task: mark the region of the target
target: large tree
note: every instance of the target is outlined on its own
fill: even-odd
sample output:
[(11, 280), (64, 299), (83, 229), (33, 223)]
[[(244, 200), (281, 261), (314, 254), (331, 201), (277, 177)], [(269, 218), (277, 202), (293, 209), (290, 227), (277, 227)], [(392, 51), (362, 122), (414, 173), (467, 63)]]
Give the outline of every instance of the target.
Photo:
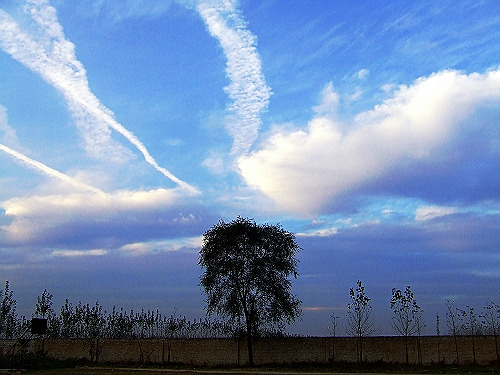
[(285, 322), (290, 324), (301, 314), (300, 301), (292, 294), (290, 277), (296, 278), (298, 261), (295, 256), (300, 249), (293, 234), (283, 229), (280, 224), (274, 225), (265, 224), (259, 225), (252, 219), (239, 217), (228, 223), (221, 220), (204, 234), (202, 247), (199, 258), (199, 264), (204, 270), (200, 283), (206, 293), (207, 314), (215, 313), (233, 323), (235, 327), (241, 327), (245, 332), (247, 340), (249, 365), (253, 366), (253, 357), (252, 338), (267, 330), (284, 328)]

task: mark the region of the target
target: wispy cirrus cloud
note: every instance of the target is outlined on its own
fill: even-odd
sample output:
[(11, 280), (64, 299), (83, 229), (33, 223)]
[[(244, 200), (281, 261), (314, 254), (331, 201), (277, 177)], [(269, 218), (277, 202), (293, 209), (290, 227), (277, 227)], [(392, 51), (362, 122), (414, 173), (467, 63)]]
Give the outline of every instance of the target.
[(227, 59), (226, 73), (231, 82), (225, 89), (232, 102), (228, 109), (233, 113), (226, 118), (226, 127), (233, 140), (233, 144), (231, 154), (236, 158), (247, 154), (258, 135), (262, 122), (260, 116), (267, 109), (272, 91), (267, 85), (261, 70), (261, 61), (256, 46), (256, 38), (248, 29), (237, 8), (237, 2), (233, 0), (228, 1), (200, 0), (195, 7), (207, 26), (208, 30), (212, 36), (218, 40)]
[(140, 151), (146, 161), (161, 173), (188, 192), (197, 194), (198, 190), (176, 177), (169, 171), (158, 164), (141, 141), (121, 124), (116, 121), (112, 112), (102, 104), (99, 100), (91, 91), (88, 83), (85, 69), (80, 61), (76, 58), (74, 45), (66, 39), (62, 27), (58, 22), (55, 8), (49, 5), (47, 0), (28, 2), (24, 7), (24, 13), (29, 16), (29, 31), (21, 27), (12, 16), (0, 8), (0, 47), (18, 61), (40, 75), (43, 79), (62, 93), (86, 143), (86, 149), (92, 156), (106, 160), (122, 161), (131, 157), (130, 151), (111, 139), (111, 128), (123, 136)]
[[(171, 0), (160, 1), (142, 0), (126, 0), (118, 1), (93, 0), (91, 7), (87, 8), (94, 15), (104, 14), (107, 18), (112, 20), (115, 22), (120, 22), (130, 18), (153, 17), (153, 18), (159, 16), (169, 9), (172, 3)], [(89, 4), (85, 4), (86, 9)]]
[[(462, 166), (467, 157), (483, 157), (484, 177), (494, 184), (496, 177), (489, 172), (499, 157), (497, 144), (499, 135), (496, 127), (491, 125), (500, 121), (500, 70), (494, 70), (483, 74), (475, 73), (466, 75), (456, 71), (446, 70), (417, 80), (410, 86), (401, 86), (392, 97), (373, 109), (359, 114), (347, 124), (334, 120), (325, 108), (329, 105), (333, 108), (337, 105), (337, 97), (328, 89), (322, 94), (326, 102), (318, 107), (322, 110), (309, 122), (307, 129), (283, 130), (270, 135), (261, 148), (239, 162), (241, 173), (247, 183), (275, 200), (281, 208), (301, 214), (328, 212), (330, 205), (342, 197), (357, 193), (370, 193), (374, 185), (383, 193), (397, 194), (404, 178), (425, 182), (432, 168), (452, 170), (455, 175), (457, 170), (464, 174), (477, 173)], [(467, 135), (473, 133), (486, 141), (481, 147), (469, 144)], [(457, 147), (470, 147), (471, 153), (458, 152)], [(456, 188), (440, 182), (440, 190)], [(390, 174), (397, 169), (397, 182)], [(450, 201), (455, 198), (451, 192)], [(440, 178), (437, 170), (436, 179)]]

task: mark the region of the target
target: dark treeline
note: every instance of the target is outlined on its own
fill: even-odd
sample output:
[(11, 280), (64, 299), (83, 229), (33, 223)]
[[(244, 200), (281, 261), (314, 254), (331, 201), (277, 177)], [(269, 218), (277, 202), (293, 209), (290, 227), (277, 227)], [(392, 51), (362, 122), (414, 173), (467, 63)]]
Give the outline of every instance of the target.
[(234, 334), (234, 329), (224, 322), (209, 319), (189, 320), (184, 317), (178, 317), (175, 313), (169, 316), (162, 315), (159, 310), (142, 309), (137, 312), (132, 309), (128, 311), (114, 306), (110, 312), (106, 311), (97, 301), (93, 304), (83, 304), (81, 301), (74, 305), (67, 299), (58, 312), (53, 309), (52, 295), (46, 290), (38, 297), (34, 312), (32, 317), (18, 316), (16, 312), (16, 301), (13, 297), (13, 293), (7, 280), (4, 290), (0, 290), (0, 339), (14, 339), (22, 337), (30, 332), (31, 324), (31, 317), (47, 319), (47, 330), (46, 337), (55, 338), (179, 338), (228, 337)]
[[(31, 317), (47, 319), (47, 330), (46, 337), (57, 338), (201, 338), (234, 337), (241, 334), (242, 327), (237, 327), (224, 321), (209, 318), (190, 320), (176, 314), (176, 309), (172, 315), (164, 315), (157, 309), (126, 310), (115, 306), (107, 312), (97, 300), (94, 304), (85, 304), (80, 301), (74, 304), (67, 299), (57, 312), (53, 307), (52, 295), (46, 290), (38, 297), (32, 317), (20, 316), (16, 312), (16, 302), (7, 280), (4, 289), (0, 289), (0, 339), (17, 339), (30, 332), (31, 324)], [(456, 307), (453, 301), (446, 301), (444, 318), (446, 322), (446, 331), (441, 333), (440, 315), (435, 317), (436, 335), (466, 336), (495, 335), (495, 344), (499, 346), (497, 338), (500, 333), (500, 305), (492, 302), (478, 312), (472, 307), (468, 306), (463, 309)], [(362, 285), (358, 280), (358, 287), (350, 289), (351, 300), (348, 307), (344, 325), (335, 314), (331, 314), (332, 320), (329, 329), (332, 336), (339, 336), (342, 327), (349, 336), (366, 337), (376, 335), (378, 330), (371, 314), (371, 305)], [(394, 290), (390, 306), (394, 313), (391, 322), (395, 334), (403, 336), (420, 336), (424, 323), (424, 311), (418, 306), (409, 286), (404, 291)], [(263, 332), (261, 336), (285, 336), (284, 332)]]

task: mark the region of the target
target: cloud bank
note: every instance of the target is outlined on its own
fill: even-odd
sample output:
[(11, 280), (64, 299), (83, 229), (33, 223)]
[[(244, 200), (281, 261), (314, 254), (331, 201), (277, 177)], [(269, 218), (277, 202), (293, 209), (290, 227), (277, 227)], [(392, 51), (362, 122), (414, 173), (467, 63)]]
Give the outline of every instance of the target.
[[(483, 74), (475, 73), (467, 75), (454, 70), (446, 70), (418, 79), (410, 86), (402, 86), (388, 99), (370, 111), (361, 113), (348, 123), (342, 123), (335, 119), (335, 108), (339, 100), (330, 84), (323, 93), (324, 102), (317, 107), (317, 115), (309, 122), (306, 130), (283, 130), (275, 132), (266, 139), (260, 148), (247, 157), (240, 159), (239, 166), (241, 174), (247, 183), (273, 199), (280, 208), (300, 214), (314, 214), (327, 212), (330, 206), (343, 197), (355, 193), (370, 194), (373, 186), (378, 185), (378, 190), (390, 194), (398, 193), (392, 186), (392, 172), (397, 171), (399, 181), (412, 176), (413, 180), (425, 180), (430, 168), (450, 168), (455, 174), (466, 161), (455, 157), (463, 147), (471, 147), (471, 154), (464, 157), (482, 157), (486, 166), (498, 165), (500, 151), (498, 147), (500, 112), (500, 70), (494, 70)], [(486, 143), (476, 147), (468, 144), (468, 134), (481, 134)], [(441, 180), (441, 188), (446, 189), (446, 180)], [(459, 199), (452, 194), (449, 199)]]
[(96, 194), (84, 192), (63, 195), (59, 194), (12, 198), (0, 203), (0, 209), (3, 210), (8, 223), (0, 227), (0, 245), (18, 246), (33, 243), (40, 245), (71, 244), (78, 247), (80, 243), (86, 246), (115, 248), (126, 244), (130, 241), (147, 240), (158, 237), (166, 237), (174, 235), (190, 235), (192, 228), (198, 225), (199, 221), (195, 206), (191, 206), (190, 214), (183, 214), (186, 208), (182, 199), (184, 190), (179, 189), (157, 189), (146, 191), (121, 191), (105, 194)]

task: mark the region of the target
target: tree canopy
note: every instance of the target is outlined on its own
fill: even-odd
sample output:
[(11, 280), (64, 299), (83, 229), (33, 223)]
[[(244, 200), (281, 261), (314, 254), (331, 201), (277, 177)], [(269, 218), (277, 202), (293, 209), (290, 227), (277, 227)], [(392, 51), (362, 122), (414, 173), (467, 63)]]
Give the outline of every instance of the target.
[(252, 219), (239, 217), (228, 223), (221, 220), (205, 233), (198, 263), (204, 270), (200, 284), (206, 293), (207, 313), (215, 313), (231, 321), (235, 326), (244, 330), (246, 334), (249, 348), (249, 364), (253, 365), (252, 337), (273, 329), (283, 330), (285, 323), (291, 323), (301, 314), (300, 301), (291, 292), (291, 282), (289, 278), (298, 276), (296, 254), (300, 249), (293, 234), (283, 229), (280, 224), (274, 225), (265, 224), (259, 225)]

